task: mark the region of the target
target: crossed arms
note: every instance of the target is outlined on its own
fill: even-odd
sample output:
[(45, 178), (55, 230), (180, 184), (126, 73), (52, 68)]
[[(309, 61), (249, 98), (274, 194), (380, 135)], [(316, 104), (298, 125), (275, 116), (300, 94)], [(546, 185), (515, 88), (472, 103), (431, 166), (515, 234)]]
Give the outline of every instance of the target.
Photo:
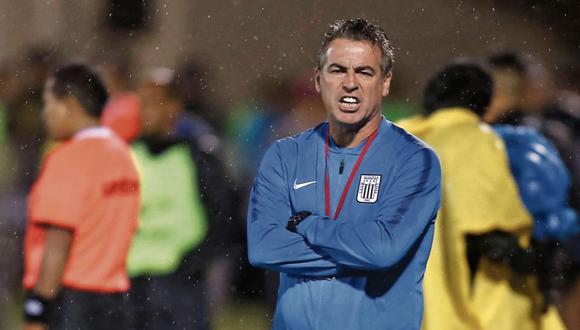
[(440, 185), (441, 172), (439, 162), (434, 152), (426, 148), (420, 149), (407, 158), (396, 172), (394, 180), (388, 191), (384, 191), (379, 201), (380, 205), (377, 218), (352, 221), (346, 220), (334, 221), (328, 218), (314, 213), (299, 224), (297, 234), (286, 230), (286, 224), (292, 214), (302, 210), (292, 210), (287, 183), (284, 172), (278, 144), (274, 144), (267, 152), (262, 162), (251, 193), (248, 214), (248, 238), (249, 260), (255, 266), (289, 274), (307, 276), (331, 276), (338, 275), (342, 269), (376, 270), (388, 268), (397, 264), (410, 250), (422, 235), (429, 224), (435, 219), (441, 198)]

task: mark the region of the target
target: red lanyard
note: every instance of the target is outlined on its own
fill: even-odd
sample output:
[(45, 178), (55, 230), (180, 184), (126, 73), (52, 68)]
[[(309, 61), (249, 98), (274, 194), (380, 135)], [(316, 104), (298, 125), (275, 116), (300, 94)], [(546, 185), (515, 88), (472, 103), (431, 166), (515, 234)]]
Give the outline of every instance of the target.
[[(333, 219), (336, 220), (341, 212), (342, 208), (350, 187), (363, 160), (366, 154), (378, 132), (378, 127), (370, 136), (367, 142), (363, 148), (351, 172), (336, 209)], [(330, 132), (328, 127), (326, 139), (325, 154), (325, 192), (326, 214), (327, 217), (330, 217), (331, 212), (330, 207), (330, 187), (328, 169), (329, 148), (330, 140)]]

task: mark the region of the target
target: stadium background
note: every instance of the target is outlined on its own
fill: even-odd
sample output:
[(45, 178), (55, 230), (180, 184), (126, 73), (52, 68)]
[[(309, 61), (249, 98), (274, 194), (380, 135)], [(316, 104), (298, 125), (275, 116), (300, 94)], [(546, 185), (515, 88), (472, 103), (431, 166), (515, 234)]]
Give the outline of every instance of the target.
[[(34, 112), (16, 128), (10, 126), (6, 117), (12, 98), (20, 98), (20, 103), (29, 104), (28, 99), (38, 99), (36, 86), (43, 83), (43, 68), (66, 59), (79, 59), (99, 65), (112, 56), (127, 57), (132, 87), (138, 83), (140, 75), (152, 66), (178, 67), (184, 63), (194, 63), (199, 76), (202, 110), (198, 113), (213, 125), (224, 142), (227, 165), (237, 178), (241, 190), (246, 189), (252, 173), (240, 169), (254, 164), (239, 164), (244, 148), (236, 147), (245, 121), (252, 121), (252, 111), (259, 114), (269, 97), (290, 98), (295, 107), (285, 108), (289, 128), (283, 125), (272, 137), (290, 133), (305, 125), (292, 125), (293, 121), (313, 122), (320, 118), (321, 110), (308, 80), (320, 39), (328, 24), (338, 18), (362, 16), (382, 25), (396, 47), (393, 91), (387, 102), (402, 111), (416, 111), (419, 107), (422, 89), (427, 77), (449, 60), (458, 56), (485, 56), (500, 50), (513, 50), (526, 53), (540, 60), (555, 75), (554, 84), (578, 92), (580, 76), (580, 4), (576, 1), (504, 1), (482, 0), (458, 1), (333, 1), (327, 0), (259, 1), (159, 1), (26, 0), (20, 1), (0, 0), (0, 104), (0, 143), (2, 152), (0, 168), (0, 311), (0, 329), (14, 329), (19, 317), (19, 309), (13, 304), (19, 302), (20, 247), (25, 217), (25, 198), (28, 185), (35, 173), (22, 164), (28, 160), (23, 154), (36, 151), (26, 140), (13, 137), (30, 135), (34, 144), (41, 144), (42, 134), (35, 123), (40, 111)], [(238, 289), (238, 284), (264, 277), (261, 273), (234, 262), (233, 267), (242, 279), (231, 279), (219, 295), (215, 326), (219, 328), (267, 328), (272, 289)], [(305, 108), (319, 114), (311, 117), (298, 109), (305, 99)], [(241, 202), (239, 214), (244, 213)]]

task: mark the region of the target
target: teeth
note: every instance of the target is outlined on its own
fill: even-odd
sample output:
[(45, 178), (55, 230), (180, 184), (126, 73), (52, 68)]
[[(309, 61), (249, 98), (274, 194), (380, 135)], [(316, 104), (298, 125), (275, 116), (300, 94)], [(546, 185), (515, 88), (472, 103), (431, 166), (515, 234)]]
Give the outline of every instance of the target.
[(341, 102), (350, 103), (358, 103), (357, 99), (353, 97), (343, 97), (341, 100)]

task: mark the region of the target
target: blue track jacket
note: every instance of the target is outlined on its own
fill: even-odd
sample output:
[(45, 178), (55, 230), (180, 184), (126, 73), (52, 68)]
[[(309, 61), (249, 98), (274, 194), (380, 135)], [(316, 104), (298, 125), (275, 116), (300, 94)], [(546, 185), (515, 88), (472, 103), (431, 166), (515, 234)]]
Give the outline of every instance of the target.
[[(420, 329), (423, 309), (422, 281), (432, 242), (435, 221), (441, 198), (441, 171), (439, 161), (434, 151), (420, 140), (383, 118), (377, 135), (355, 176), (338, 219), (333, 220), (325, 216), (325, 146), (329, 123), (324, 123), (297, 136), (276, 141), (268, 150), (262, 160), (250, 197), (247, 226), (249, 258), (252, 265), (281, 273), (273, 329)], [(330, 147), (328, 167), (331, 196), (331, 214), (333, 215), (348, 177), (365, 142), (361, 146), (354, 148), (340, 148), (332, 143)], [(301, 211), (309, 211), (313, 213), (298, 225), (298, 234), (286, 230), (287, 220), (294, 214)], [(344, 168), (341, 175), (339, 168), (341, 162)]]

